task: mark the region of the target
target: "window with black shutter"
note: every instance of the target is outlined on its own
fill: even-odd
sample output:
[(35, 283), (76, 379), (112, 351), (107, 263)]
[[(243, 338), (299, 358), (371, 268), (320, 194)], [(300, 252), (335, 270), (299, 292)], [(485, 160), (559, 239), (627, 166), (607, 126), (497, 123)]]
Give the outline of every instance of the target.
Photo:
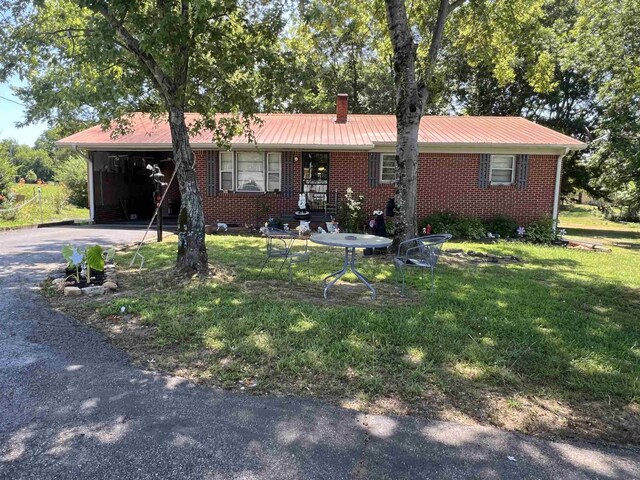
[(368, 187), (378, 187), (380, 180), (380, 153), (370, 152), (368, 159)]

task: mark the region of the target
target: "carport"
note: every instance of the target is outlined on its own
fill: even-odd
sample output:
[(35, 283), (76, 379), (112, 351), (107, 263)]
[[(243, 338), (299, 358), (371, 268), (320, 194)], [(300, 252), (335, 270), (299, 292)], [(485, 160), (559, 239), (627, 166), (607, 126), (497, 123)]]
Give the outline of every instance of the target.
[[(149, 164), (158, 164), (165, 176), (165, 181), (169, 182), (174, 169), (171, 151), (91, 151), (88, 158), (89, 178), (89, 201), (92, 220), (98, 224), (118, 222), (137, 222), (150, 219), (155, 209), (155, 186), (146, 167)], [(180, 195), (177, 180), (173, 180), (162, 206), (163, 217), (170, 221), (173, 217), (177, 219), (180, 207)]]

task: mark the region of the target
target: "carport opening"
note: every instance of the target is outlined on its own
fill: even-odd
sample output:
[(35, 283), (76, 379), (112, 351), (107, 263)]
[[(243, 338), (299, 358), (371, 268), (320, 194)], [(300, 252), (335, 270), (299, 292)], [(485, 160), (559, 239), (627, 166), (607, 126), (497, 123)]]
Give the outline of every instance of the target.
[[(149, 164), (159, 164), (167, 184), (175, 170), (171, 152), (93, 152), (91, 160), (93, 191), (94, 221), (99, 224), (122, 222), (138, 223), (149, 222), (155, 210), (155, 185), (150, 176), (150, 171), (145, 168)], [(177, 178), (169, 187), (161, 209), (163, 217), (169, 223), (177, 222), (180, 206), (180, 196)]]

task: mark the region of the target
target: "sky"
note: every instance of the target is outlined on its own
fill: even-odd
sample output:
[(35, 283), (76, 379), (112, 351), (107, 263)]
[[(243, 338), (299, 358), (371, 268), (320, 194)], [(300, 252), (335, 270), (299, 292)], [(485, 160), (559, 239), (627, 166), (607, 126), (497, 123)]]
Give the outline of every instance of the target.
[(0, 139), (12, 138), (17, 140), (19, 143), (24, 144), (32, 145), (36, 139), (47, 127), (46, 123), (41, 123), (25, 127), (18, 129), (14, 124), (24, 118), (24, 107), (11, 101), (20, 102), (12, 93), (10, 86), (13, 85), (18, 86), (20, 82), (16, 79), (10, 79), (9, 83), (0, 83)]

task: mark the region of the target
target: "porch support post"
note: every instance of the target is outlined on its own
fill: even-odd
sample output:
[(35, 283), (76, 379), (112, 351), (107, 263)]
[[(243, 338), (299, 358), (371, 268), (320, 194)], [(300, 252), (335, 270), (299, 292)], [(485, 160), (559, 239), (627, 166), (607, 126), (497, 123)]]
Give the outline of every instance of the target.
[(565, 149), (565, 152), (559, 155), (557, 161), (555, 184), (554, 198), (552, 218), (554, 222), (554, 230), (557, 229), (557, 225), (559, 214), (559, 205), (561, 184), (562, 164), (562, 160), (564, 156), (568, 153), (569, 149)]
[(90, 214), (90, 219), (91, 223), (95, 223), (95, 212), (94, 189), (93, 160), (92, 155), (86, 156), (88, 168), (88, 199)]

